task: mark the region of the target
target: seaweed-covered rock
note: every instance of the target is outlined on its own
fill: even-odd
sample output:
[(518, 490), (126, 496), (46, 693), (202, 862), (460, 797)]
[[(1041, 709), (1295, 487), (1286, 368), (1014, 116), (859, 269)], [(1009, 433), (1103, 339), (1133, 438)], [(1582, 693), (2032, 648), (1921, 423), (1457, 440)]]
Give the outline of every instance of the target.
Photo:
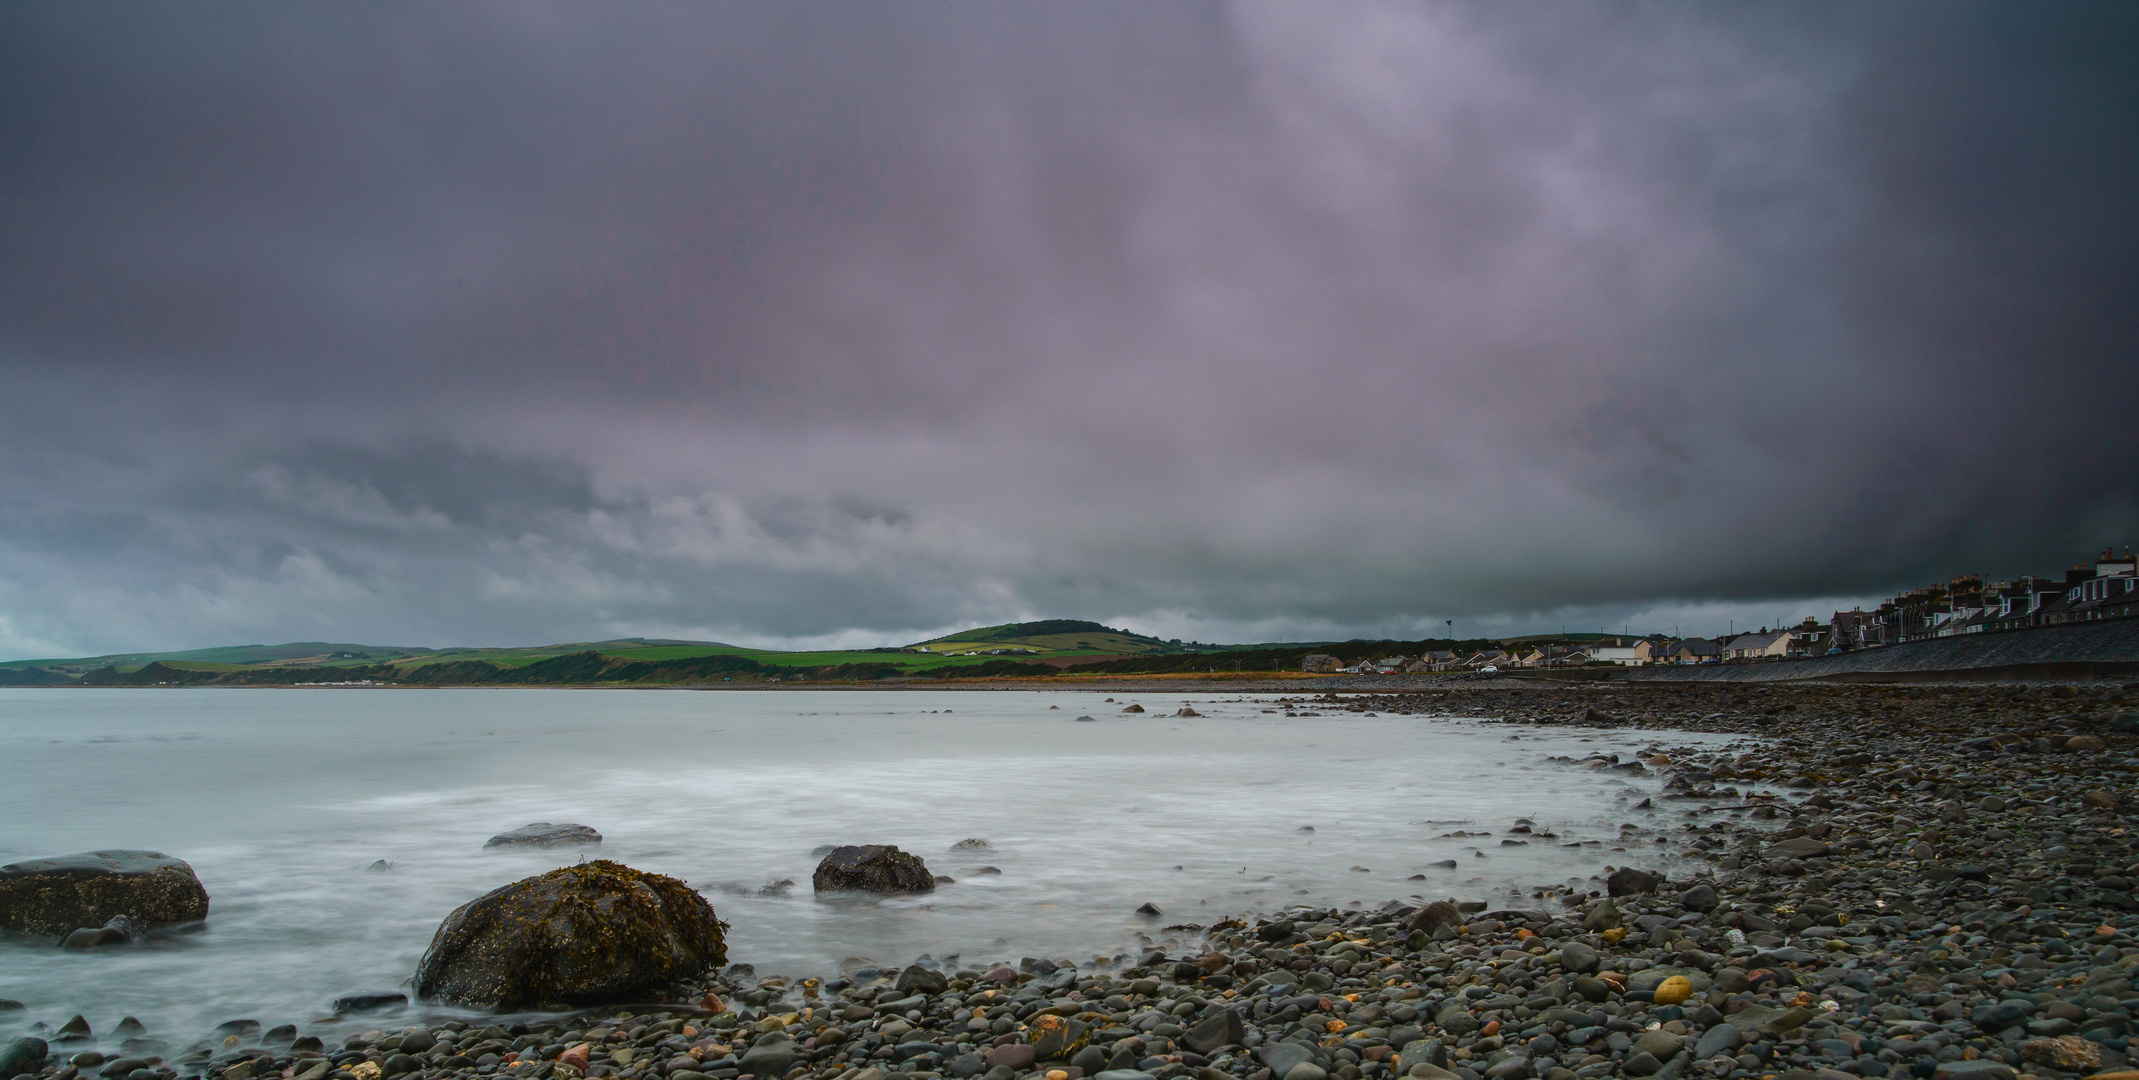
[(726, 961), (723, 925), (703, 897), (678, 879), (639, 871), (611, 860), (597, 860), (513, 882), (459, 907), (444, 920), (418, 966), (414, 987), (417, 997), (501, 1010), (552, 1004), (596, 1003), (675, 981)]
[(857, 891), (883, 894), (926, 893), (934, 890), (936, 881), (920, 857), (902, 851), (894, 845), (839, 846), (825, 856), (813, 874), (813, 885), (816, 891)]
[(0, 866), (0, 929), (62, 937), (77, 929), (105, 927), (116, 917), (124, 915), (143, 928), (198, 923), (206, 918), (210, 899), (191, 867), (184, 861), (153, 851), (109, 850), (33, 860)]

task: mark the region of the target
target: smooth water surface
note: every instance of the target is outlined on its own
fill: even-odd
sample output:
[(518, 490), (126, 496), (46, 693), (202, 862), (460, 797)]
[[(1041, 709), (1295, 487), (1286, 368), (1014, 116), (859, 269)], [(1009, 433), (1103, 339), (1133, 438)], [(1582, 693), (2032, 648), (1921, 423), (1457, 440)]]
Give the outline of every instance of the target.
[[(205, 932), (91, 953), (62, 953), (48, 943), (0, 943), (0, 996), (26, 1002), (0, 1029), (82, 1013), (101, 1031), (127, 1014), (176, 1039), (234, 1017), (304, 1023), (348, 991), (403, 988), (438, 922), (458, 904), (518, 878), (597, 855), (689, 880), (731, 924), (729, 959), (792, 975), (829, 973), (856, 957), (886, 964), (957, 953), (966, 964), (1025, 956), (1122, 956), (1175, 925), (1311, 902), (1338, 904), (1412, 896), (1508, 899), (1507, 889), (1588, 877), (1610, 862), (1671, 863), (1661, 850), (1615, 851), (1626, 807), (1656, 785), (1546, 762), (1550, 755), (1633, 751), (1656, 737), (1642, 732), (1561, 732), (1419, 716), (1287, 718), (1254, 699), (1025, 691), (891, 691), (23, 689), (0, 691), (0, 863), (95, 849), (144, 847), (189, 860), (213, 897)], [(817, 902), (809, 887), (814, 848), (839, 843), (896, 843), (959, 881), (928, 896), (873, 904)], [(599, 849), (483, 851), (488, 836), (533, 821), (588, 823), (606, 836)], [(1523, 815), (1560, 835), (1503, 848), (1506, 827)], [(785, 898), (755, 892), (783, 878), (798, 884)], [(987, 851), (949, 852), (967, 836), (988, 840)], [(1132, 914), (1147, 901), (1165, 911), (1158, 920)], [(1171, 716), (1187, 700), (1203, 717)], [(1672, 734), (1671, 743), (1727, 740)]]

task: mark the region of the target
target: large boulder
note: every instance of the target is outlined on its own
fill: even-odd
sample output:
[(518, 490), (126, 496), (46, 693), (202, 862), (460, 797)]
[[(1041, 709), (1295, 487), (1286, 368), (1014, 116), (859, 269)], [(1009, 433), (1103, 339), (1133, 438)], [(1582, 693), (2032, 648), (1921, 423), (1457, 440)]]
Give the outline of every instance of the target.
[(484, 848), (513, 847), (549, 847), (586, 844), (600, 845), (603, 838), (597, 830), (584, 824), (537, 822), (493, 836), (485, 843)]
[(192, 869), (185, 861), (152, 851), (114, 850), (83, 853), (0, 866), (0, 929), (62, 938), (77, 929), (106, 927), (116, 917), (125, 916), (144, 929), (201, 922), (208, 915), (209, 897)]
[(935, 880), (921, 858), (891, 845), (839, 846), (825, 856), (813, 874), (813, 884), (816, 891), (854, 891), (885, 894), (926, 893), (935, 890)]
[(610, 860), (597, 860), (513, 882), (459, 907), (444, 920), (418, 966), (414, 986), (417, 997), (501, 1011), (551, 1005), (593, 1004), (671, 983), (725, 962), (724, 925), (704, 898), (679, 879), (639, 871)]

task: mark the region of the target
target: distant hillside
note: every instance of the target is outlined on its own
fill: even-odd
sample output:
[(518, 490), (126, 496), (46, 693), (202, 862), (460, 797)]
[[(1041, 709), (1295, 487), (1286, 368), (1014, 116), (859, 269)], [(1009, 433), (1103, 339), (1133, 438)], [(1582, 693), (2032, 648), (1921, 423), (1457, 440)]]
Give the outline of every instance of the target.
[(1112, 654), (1144, 654), (1178, 652), (1178, 647), (1165, 641), (1092, 622), (1075, 620), (1046, 620), (971, 629), (920, 643), (912, 647), (938, 653), (951, 653), (1018, 648), (1049, 654), (1082, 652)]
[(384, 660), (427, 654), (434, 650), (424, 647), (367, 645), (350, 643), (295, 642), (276, 645), (240, 645), (181, 651), (119, 654), (80, 658), (9, 661), (0, 664), (0, 669), (37, 669), (79, 672), (111, 666), (135, 667), (157, 662), (173, 663), (184, 662), (227, 665), (302, 665)]

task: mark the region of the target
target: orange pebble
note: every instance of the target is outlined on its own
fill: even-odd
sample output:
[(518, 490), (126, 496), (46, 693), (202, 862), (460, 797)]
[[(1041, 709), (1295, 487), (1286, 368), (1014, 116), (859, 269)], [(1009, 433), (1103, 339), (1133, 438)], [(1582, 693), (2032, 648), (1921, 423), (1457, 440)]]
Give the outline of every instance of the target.
[(1481, 1036), (1486, 1037), (1491, 1037), (1497, 1035), (1500, 1030), (1500, 1023), (1497, 1019), (1489, 1022), (1481, 1029)]

